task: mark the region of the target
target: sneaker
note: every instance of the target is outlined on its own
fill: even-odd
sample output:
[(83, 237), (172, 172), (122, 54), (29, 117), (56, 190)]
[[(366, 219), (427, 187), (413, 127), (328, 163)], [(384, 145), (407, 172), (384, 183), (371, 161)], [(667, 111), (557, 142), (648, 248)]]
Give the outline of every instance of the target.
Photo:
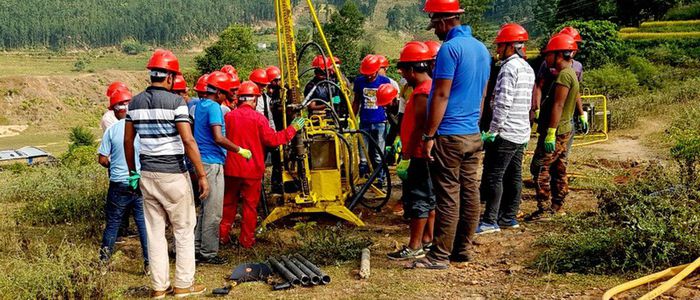
[(181, 298), (190, 296), (195, 295), (200, 295), (206, 292), (206, 290), (207, 290), (205, 286), (200, 284), (193, 284), (193, 285), (187, 288), (174, 288), (174, 296), (177, 298)]
[(500, 229), (498, 225), (494, 224), (489, 224), (480, 222), (477, 228), (476, 233), (478, 235), (491, 233), (500, 232)]
[(150, 276), (151, 274), (151, 272), (149, 262), (144, 262), (143, 269), (144, 275), (146, 276)]
[(203, 264), (220, 265), (227, 264), (229, 260), (225, 258), (217, 255), (212, 257), (206, 258), (203, 257), (196, 261), (197, 264)]
[(154, 299), (163, 299), (168, 295), (173, 293), (173, 287), (171, 286), (166, 289), (167, 290), (161, 291), (154, 291), (156, 290), (151, 291), (151, 298)]
[(520, 227), (519, 223), (514, 219), (510, 220), (512, 221), (506, 222), (499, 221), (498, 224), (499, 227), (505, 229), (515, 229)]
[(554, 214), (552, 210), (546, 209), (538, 209), (538, 210), (526, 216), (524, 219), (526, 222), (539, 221), (546, 221), (551, 220), (552, 215)]
[(433, 245), (433, 244), (434, 243), (430, 242), (423, 245), (423, 250), (426, 254), (431, 251), (431, 249)]
[(398, 261), (410, 259), (417, 259), (425, 257), (425, 252), (422, 248), (415, 250), (413, 250), (406, 246), (404, 246), (401, 250), (387, 254), (387, 257), (392, 260)]

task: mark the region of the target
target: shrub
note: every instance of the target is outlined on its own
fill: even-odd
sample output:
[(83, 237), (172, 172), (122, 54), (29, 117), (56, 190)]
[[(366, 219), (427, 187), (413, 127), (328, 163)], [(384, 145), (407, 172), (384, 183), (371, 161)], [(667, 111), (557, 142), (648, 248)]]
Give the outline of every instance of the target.
[(55, 167), (41, 166), (32, 168), (19, 176), (3, 176), (6, 183), (0, 186), (0, 202), (22, 203), (24, 206), (14, 215), (19, 222), (27, 222), (31, 224), (55, 224), (84, 221), (101, 222), (103, 215), (103, 207), (108, 185), (106, 170), (95, 163), (95, 154), (92, 150), (92, 162), (84, 165), (60, 165)]
[(684, 6), (678, 6), (671, 9), (665, 14), (664, 19), (667, 20), (687, 20), (700, 19), (700, 1), (695, 3)]
[(635, 75), (640, 85), (644, 86), (648, 88), (653, 89), (661, 87), (661, 79), (659, 75), (659, 70), (651, 63), (647, 60), (641, 57), (635, 56), (630, 56), (627, 61), (629, 68)]
[(72, 127), (69, 135), (69, 139), (70, 143), (69, 147), (69, 151), (74, 148), (82, 146), (95, 146), (95, 135), (88, 129), (82, 126)]
[(671, 155), (677, 162), (681, 170), (681, 180), (689, 189), (700, 190), (700, 181), (698, 174), (700, 163), (700, 110), (696, 109), (690, 109), (684, 110), (680, 117), (675, 120), (668, 132), (673, 145), (671, 149)]
[(590, 89), (594, 93), (601, 93), (614, 98), (628, 95), (636, 93), (638, 90), (638, 82), (634, 73), (626, 68), (613, 64), (608, 64), (601, 68), (585, 72), (583, 82), (584, 88)]
[(148, 50), (148, 47), (137, 40), (133, 38), (128, 38), (123, 40), (120, 44), (120, 47), (122, 52), (128, 55), (137, 55)]
[(80, 56), (76, 61), (74, 64), (73, 69), (73, 71), (77, 72), (81, 72), (85, 70), (91, 62), (91, 61), (88, 57), (84, 56)]
[(219, 35), (219, 40), (205, 49), (204, 54), (195, 58), (197, 69), (202, 73), (209, 73), (220, 68), (226, 64), (230, 64), (236, 67), (241, 74), (247, 74), (256, 64), (256, 60), (255, 56), (256, 50), (256, 46), (253, 40), (253, 29), (249, 26), (237, 24), (232, 24)]
[(622, 54), (627, 51), (625, 45), (620, 39), (618, 35), (617, 27), (613, 22), (596, 20), (597, 21), (570, 21), (560, 25), (557, 29), (556, 33), (566, 26), (572, 26), (579, 30), (583, 40), (579, 45), (579, 51), (577, 52), (576, 59), (582, 62), (588, 68), (597, 68), (606, 64), (614, 62)]
[(672, 66), (685, 67), (693, 67), (697, 65), (700, 58), (700, 47), (698, 47), (696, 42), (692, 41), (674, 40), (676, 41), (628, 41), (628, 44), (636, 48), (645, 49), (645, 57), (651, 61), (658, 64), (668, 64)]
[(678, 183), (671, 180), (674, 176), (658, 165), (652, 165), (638, 178), (625, 185), (598, 191), (599, 209), (597, 214), (577, 215), (560, 219), (556, 225), (566, 229), (561, 232), (554, 233), (538, 240), (538, 245), (550, 247), (537, 257), (534, 263), (541, 271), (590, 273), (649, 272), (692, 261), (700, 255), (700, 202), (689, 190), (681, 188), (673, 188)]

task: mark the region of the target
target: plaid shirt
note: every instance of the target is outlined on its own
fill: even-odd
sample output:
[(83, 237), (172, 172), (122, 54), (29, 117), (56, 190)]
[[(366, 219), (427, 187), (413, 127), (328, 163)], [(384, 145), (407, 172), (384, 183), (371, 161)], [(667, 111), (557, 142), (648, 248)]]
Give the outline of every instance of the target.
[(493, 117), (490, 126), (490, 132), (498, 134), (501, 138), (517, 144), (524, 144), (530, 139), (530, 129), (529, 113), (531, 106), (532, 91), (534, 86), (535, 76), (534, 72), (527, 62), (516, 54), (515, 54), (504, 61), (497, 79), (494, 91), (494, 96), (491, 101), (491, 106), (493, 110)]

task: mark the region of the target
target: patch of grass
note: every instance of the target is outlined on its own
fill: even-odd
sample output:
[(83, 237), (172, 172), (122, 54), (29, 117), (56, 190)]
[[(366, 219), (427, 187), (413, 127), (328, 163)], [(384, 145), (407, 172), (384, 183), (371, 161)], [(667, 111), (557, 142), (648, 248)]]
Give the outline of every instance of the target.
[(640, 32), (624, 33), (620, 33), (620, 38), (624, 40), (669, 40), (692, 39), (700, 39), (700, 31), (692, 31), (688, 32)]

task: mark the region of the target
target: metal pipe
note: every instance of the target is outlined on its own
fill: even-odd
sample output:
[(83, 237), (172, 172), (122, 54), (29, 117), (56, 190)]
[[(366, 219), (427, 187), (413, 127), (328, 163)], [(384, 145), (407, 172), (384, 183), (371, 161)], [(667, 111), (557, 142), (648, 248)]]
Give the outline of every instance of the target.
[(295, 264), (291, 262), (289, 258), (285, 256), (281, 256), (281, 260), (284, 264), (284, 266), (300, 279), (302, 285), (308, 285), (312, 282), (311, 281), (310, 277), (298, 268)]
[(303, 272), (307, 275), (308, 275), (311, 281), (311, 284), (316, 285), (320, 284), (321, 282), (321, 278), (319, 275), (312, 271), (297, 259), (293, 257), (289, 259)]
[(301, 283), (300, 279), (291, 272), (285, 267), (276, 259), (272, 257), (271, 256), (268, 260), (273, 268), (274, 269), (276, 269), (278, 274), (280, 275), (293, 285), (300, 285)]
[(312, 271), (319, 275), (321, 278), (321, 284), (325, 285), (330, 283), (331, 281), (331, 277), (325, 273), (319, 268), (304, 257), (300, 254), (296, 253), (298, 254), (294, 254), (294, 257), (302, 263), (308, 268)]

